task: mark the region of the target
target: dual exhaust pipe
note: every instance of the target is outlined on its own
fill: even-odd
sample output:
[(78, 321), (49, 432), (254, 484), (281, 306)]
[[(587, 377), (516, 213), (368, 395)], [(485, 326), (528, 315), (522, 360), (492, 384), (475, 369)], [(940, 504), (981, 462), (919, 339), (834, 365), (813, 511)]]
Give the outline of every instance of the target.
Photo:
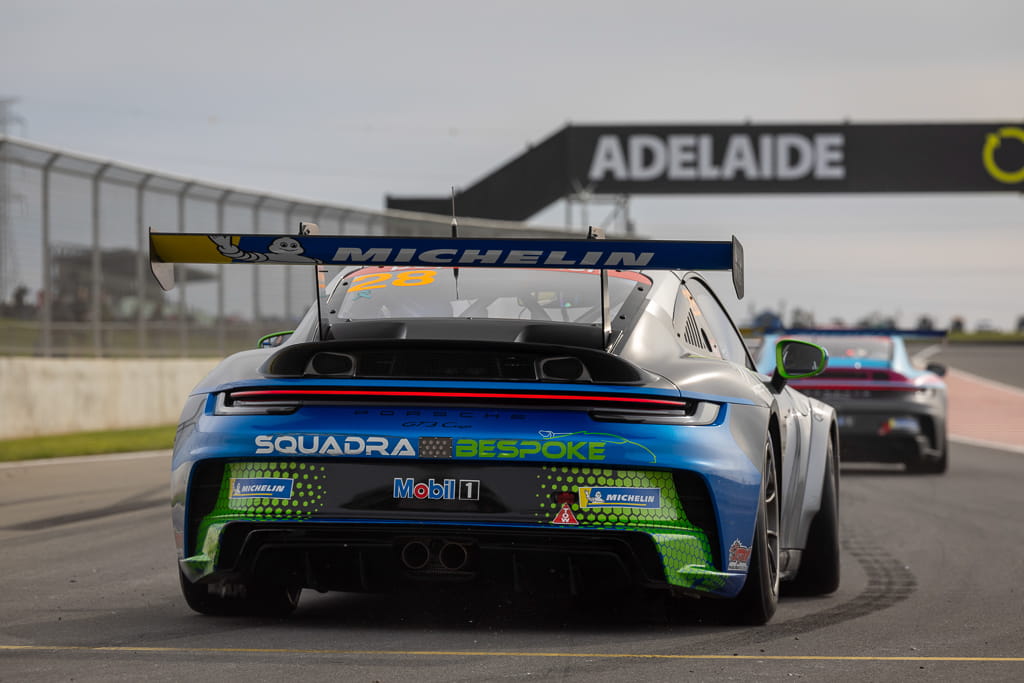
[(469, 566), (471, 558), (471, 547), (465, 543), (444, 539), (414, 539), (403, 544), (400, 549), (400, 559), (403, 566), (410, 571), (439, 570), (454, 572), (465, 570)]

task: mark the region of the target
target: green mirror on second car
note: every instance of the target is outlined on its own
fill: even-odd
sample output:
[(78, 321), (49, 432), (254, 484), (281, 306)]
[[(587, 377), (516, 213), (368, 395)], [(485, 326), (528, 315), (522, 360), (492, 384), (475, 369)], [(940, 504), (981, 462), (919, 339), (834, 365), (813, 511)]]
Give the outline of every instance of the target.
[(809, 342), (793, 339), (787, 339), (779, 342), (776, 347), (776, 376), (786, 380), (803, 378), (816, 376), (825, 370), (828, 360), (828, 354), (825, 348)]
[(295, 330), (290, 330), (286, 331), (280, 331), (267, 334), (263, 336), (258, 340), (257, 345), (258, 348), (271, 348), (279, 346), (287, 340), (294, 331)]

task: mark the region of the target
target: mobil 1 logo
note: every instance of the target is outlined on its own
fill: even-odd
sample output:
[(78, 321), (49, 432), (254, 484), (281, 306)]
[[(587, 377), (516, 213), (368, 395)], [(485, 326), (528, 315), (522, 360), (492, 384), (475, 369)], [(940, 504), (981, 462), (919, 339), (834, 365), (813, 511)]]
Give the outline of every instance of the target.
[(418, 482), (412, 477), (405, 478), (397, 477), (393, 479), (393, 499), (443, 500), (479, 500), (480, 492), (480, 480), (467, 480), (445, 479), (439, 481), (431, 478), (424, 482)]

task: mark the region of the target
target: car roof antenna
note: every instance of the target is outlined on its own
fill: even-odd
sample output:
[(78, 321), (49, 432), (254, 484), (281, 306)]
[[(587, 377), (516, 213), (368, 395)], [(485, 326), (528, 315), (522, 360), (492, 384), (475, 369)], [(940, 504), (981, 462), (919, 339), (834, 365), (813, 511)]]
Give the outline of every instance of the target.
[(451, 202), (452, 210), (451, 233), (451, 238), (458, 238), (457, 230), (458, 226), (457, 222), (455, 204), (455, 189), (453, 185), (451, 188)]
[[(326, 307), (326, 276), (327, 270), (326, 266), (318, 264), (314, 266), (316, 275), (315, 285), (316, 289), (318, 341), (325, 341), (326, 331), (329, 327), (324, 317), (324, 311)], [(299, 235), (304, 236), (319, 235), (319, 228), (316, 223), (308, 222), (299, 222)]]

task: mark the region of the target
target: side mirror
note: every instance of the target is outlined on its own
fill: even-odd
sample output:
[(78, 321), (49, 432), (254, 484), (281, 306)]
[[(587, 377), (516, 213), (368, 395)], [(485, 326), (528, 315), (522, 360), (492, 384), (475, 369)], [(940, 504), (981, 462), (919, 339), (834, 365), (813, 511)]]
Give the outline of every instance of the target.
[(816, 376), (823, 372), (827, 366), (828, 356), (826, 349), (818, 345), (800, 340), (788, 339), (779, 342), (776, 346), (776, 366), (772, 381), (772, 385), (777, 391), (781, 390), (789, 379), (798, 379)]
[(258, 340), (257, 345), (258, 348), (273, 348), (281, 345), (293, 334), (294, 330), (290, 330), (288, 331), (281, 331), (268, 334), (263, 336)]
[(947, 372), (947, 366), (944, 364), (935, 362), (931, 362), (926, 364), (926, 370), (927, 370), (943, 378)]

